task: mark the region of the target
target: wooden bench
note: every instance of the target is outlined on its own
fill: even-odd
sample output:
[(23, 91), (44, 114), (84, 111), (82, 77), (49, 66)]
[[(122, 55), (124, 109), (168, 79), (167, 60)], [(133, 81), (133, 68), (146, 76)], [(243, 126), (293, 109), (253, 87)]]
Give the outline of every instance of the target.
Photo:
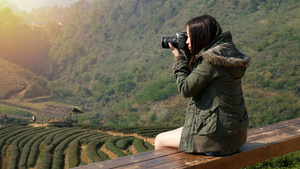
[(239, 153), (233, 155), (222, 157), (215, 157), (197, 154), (188, 154), (173, 148), (169, 148), (158, 151), (150, 151), (134, 155), (127, 156), (119, 158), (101, 162), (90, 164), (84, 166), (76, 167), (78, 169), (87, 169), (110, 168), (128, 168), (132, 169), (137, 168), (159, 168), (163, 169), (176, 168), (211, 168), (215, 169), (219, 168), (226, 169), (231, 169), (240, 168), (282, 155), (295, 151), (300, 150), (300, 118), (290, 120), (281, 122), (260, 127), (249, 129), (247, 143), (241, 148)]

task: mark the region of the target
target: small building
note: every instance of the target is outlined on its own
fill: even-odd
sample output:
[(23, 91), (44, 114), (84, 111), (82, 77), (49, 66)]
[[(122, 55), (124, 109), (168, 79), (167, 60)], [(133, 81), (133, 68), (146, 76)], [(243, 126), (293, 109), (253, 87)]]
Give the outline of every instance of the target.
[[(75, 107), (58, 105), (46, 104), (45, 107), (40, 110), (37, 115), (43, 117), (45, 125), (46, 124), (58, 126), (69, 126), (73, 124), (71, 123), (77, 123), (77, 114), (80, 113), (84, 113)], [(72, 119), (72, 115), (74, 115), (75, 113), (75, 120)]]
[(46, 24), (45, 22), (34, 22), (32, 23), (33, 29), (41, 29), (45, 28)]

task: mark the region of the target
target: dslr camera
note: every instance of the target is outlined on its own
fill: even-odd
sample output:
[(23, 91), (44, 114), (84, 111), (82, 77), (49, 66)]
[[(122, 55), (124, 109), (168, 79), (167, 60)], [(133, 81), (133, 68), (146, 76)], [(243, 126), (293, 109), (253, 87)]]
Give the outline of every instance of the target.
[(173, 47), (180, 49), (183, 49), (188, 50), (188, 45), (186, 43), (187, 37), (188, 39), (187, 34), (187, 32), (176, 32), (176, 37), (163, 37), (161, 41), (162, 47), (163, 48), (170, 48), (168, 44), (169, 43), (171, 43)]

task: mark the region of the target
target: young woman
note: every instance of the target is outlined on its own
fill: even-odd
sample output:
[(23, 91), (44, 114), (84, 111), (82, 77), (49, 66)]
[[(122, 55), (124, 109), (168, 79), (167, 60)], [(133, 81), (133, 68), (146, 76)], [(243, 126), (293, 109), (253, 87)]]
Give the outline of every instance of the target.
[(232, 41), (232, 37), (230, 32), (222, 33), (222, 29), (216, 20), (212, 17), (208, 15), (203, 15), (189, 20), (186, 25), (188, 38), (186, 42), (189, 49), (184, 55), (181, 51), (169, 44), (174, 56), (173, 73), (180, 93), (183, 97), (188, 98), (188, 102), (185, 122), (183, 127), (170, 131), (159, 134), (155, 140), (155, 149), (158, 150), (168, 147), (173, 147), (188, 153), (205, 153), (208, 155), (228, 155), (237, 152), (247, 139), (248, 117), (245, 105), (241, 83), (241, 79), (244, 75), (250, 58), (239, 52)]

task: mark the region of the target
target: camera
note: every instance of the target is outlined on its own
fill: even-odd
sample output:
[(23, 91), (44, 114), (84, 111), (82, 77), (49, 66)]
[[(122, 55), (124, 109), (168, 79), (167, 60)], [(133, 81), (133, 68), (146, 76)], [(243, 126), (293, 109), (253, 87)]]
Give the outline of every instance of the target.
[(186, 44), (187, 36), (187, 32), (176, 32), (176, 37), (163, 37), (161, 41), (162, 47), (163, 48), (170, 48), (168, 44), (169, 43), (171, 43), (173, 47), (180, 49), (184, 49), (188, 50), (188, 45)]

